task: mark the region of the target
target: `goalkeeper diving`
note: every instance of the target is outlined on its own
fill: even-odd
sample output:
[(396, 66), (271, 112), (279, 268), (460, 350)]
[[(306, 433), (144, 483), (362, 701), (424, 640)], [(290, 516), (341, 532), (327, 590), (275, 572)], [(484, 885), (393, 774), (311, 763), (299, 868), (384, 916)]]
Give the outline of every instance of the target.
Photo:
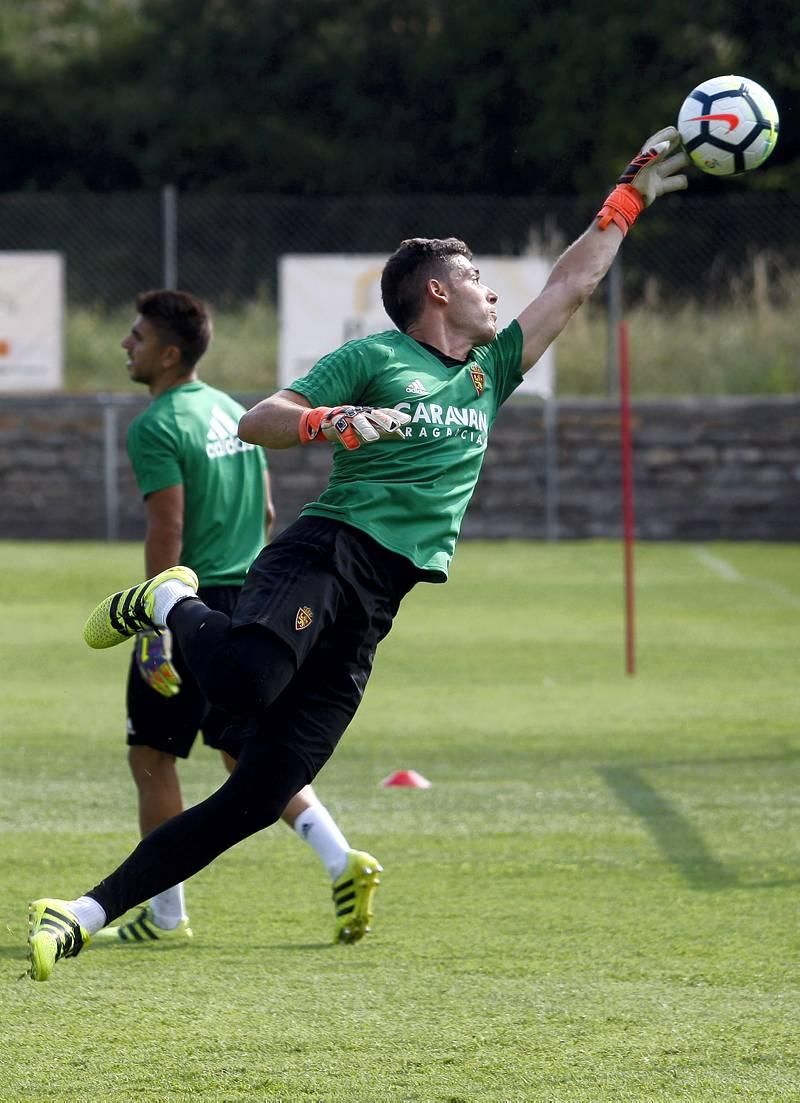
[(650, 203), (688, 185), (677, 133), (671, 126), (651, 136), (629, 163), (588, 228), (557, 260), (541, 293), (505, 328), (497, 332), (497, 294), (482, 282), (478, 264), (467, 244), (456, 238), (408, 238), (388, 257), (380, 279), (384, 307), (397, 328), (348, 343), (320, 359), (307, 374), (248, 410), (238, 423), (241, 440), (273, 449), (326, 444), (334, 453), (327, 486), (253, 562), (231, 616), (210, 608), (196, 596), (197, 578), (180, 564), (104, 599), (90, 615), (83, 634), (90, 648), (107, 649), (140, 632), (168, 627), (206, 698), (233, 716), (228, 742), (237, 755), (237, 767), (216, 793), (150, 832), (117, 868), (80, 893), (62, 884), (60, 896), (43, 896), (30, 906), (30, 975), (46, 981), (58, 960), (77, 955), (93, 934), (135, 904), (198, 872), (236, 843), (276, 822), (291, 796), (312, 782), (332, 754), (363, 699), (378, 645), (389, 632), (403, 599), (418, 583), (445, 583), (464, 515), (477, 482), (496, 413), (604, 277), (628, 233)]

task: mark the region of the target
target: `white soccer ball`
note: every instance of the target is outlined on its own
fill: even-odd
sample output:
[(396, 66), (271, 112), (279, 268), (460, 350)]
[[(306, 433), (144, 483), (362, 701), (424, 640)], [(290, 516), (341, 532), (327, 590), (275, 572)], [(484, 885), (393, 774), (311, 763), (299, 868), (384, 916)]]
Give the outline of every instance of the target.
[(767, 91), (754, 81), (735, 75), (726, 75), (707, 80), (696, 87), (685, 100), (679, 112), (677, 127), (684, 147), (692, 162), (704, 172), (716, 175), (735, 175), (754, 169), (763, 163), (775, 147), (779, 128), (779, 117), (775, 103)]

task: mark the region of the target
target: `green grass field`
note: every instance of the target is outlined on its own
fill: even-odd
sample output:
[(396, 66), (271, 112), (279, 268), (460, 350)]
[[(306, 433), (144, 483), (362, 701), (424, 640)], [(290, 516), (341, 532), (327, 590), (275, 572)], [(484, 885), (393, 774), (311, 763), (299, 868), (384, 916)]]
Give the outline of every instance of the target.
[[(186, 893), (195, 936), (193, 946), (87, 950), (40, 985), (24, 979), (27, 900), (40, 895), (77, 896), (117, 864), (136, 842), (135, 801), (124, 753), (123, 680), (128, 648), (93, 654), (79, 639), (83, 619), (100, 596), (139, 577), (142, 549), (133, 545), (2, 544), (1, 858), (0, 1100), (316, 1103), (599, 1103), (800, 1099), (798, 896), (800, 892), (800, 739), (797, 680), (800, 566), (797, 547), (756, 545), (641, 545), (637, 550), (638, 674), (624, 674), (621, 549), (611, 542), (554, 545), (463, 543), (449, 585), (414, 591), (379, 655), (365, 704), (317, 787), (354, 845), (376, 852), (385, 866), (374, 933), (355, 947), (332, 946), (329, 884), (317, 857), (282, 825), (247, 841), (190, 881)], [(200, 747), (183, 771), (187, 799), (197, 800), (221, 780), (221, 766)], [(400, 768), (415, 768), (434, 783), (428, 791), (380, 788), (380, 779)]]

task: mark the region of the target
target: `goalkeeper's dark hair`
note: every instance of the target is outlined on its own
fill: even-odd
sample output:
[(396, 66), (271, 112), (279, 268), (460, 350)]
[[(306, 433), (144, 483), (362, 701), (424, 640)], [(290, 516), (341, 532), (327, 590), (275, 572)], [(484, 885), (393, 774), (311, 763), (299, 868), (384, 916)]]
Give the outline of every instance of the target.
[(381, 277), (381, 291), (384, 308), (397, 327), (404, 333), (420, 314), (424, 306), (426, 282), (432, 278), (446, 279), (453, 257), (463, 256), (468, 260), (472, 260), (472, 252), (464, 242), (454, 237), (442, 239), (415, 238), (404, 240), (386, 262)]
[(139, 314), (154, 325), (168, 344), (174, 344), (180, 349), (182, 362), (186, 368), (193, 368), (205, 353), (210, 343), (213, 329), (209, 310), (203, 302), (188, 292), (168, 289), (144, 291), (136, 297), (136, 306)]

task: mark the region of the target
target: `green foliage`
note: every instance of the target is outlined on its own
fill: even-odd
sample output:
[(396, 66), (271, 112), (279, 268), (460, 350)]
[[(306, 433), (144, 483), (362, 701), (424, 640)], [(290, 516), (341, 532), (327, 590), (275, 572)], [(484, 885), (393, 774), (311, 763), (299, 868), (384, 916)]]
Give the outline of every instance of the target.
[[(214, 311), (214, 337), (211, 348), (200, 366), (200, 375), (210, 384), (232, 392), (268, 393), (277, 388), (277, 315), (272, 303), (262, 296), (236, 309)], [(111, 310), (98, 307), (91, 309), (75, 306), (67, 312), (65, 386), (70, 392), (127, 392), (144, 393), (141, 385), (130, 382), (126, 370), (126, 356), (119, 344), (129, 331), (133, 318), (130, 308)]]
[[(631, 337), (633, 393), (639, 397), (656, 396), (778, 394), (800, 392), (800, 330), (795, 322), (800, 308), (800, 278), (788, 272), (768, 294), (732, 287), (726, 305), (713, 309), (691, 300), (685, 303), (661, 304), (653, 288), (643, 302), (627, 313)], [(201, 376), (208, 382), (231, 392), (268, 394), (277, 388), (278, 327), (275, 307), (265, 295), (240, 307), (215, 310), (215, 339), (201, 366)], [(67, 314), (65, 386), (70, 392), (140, 392), (142, 388), (128, 380), (120, 342), (131, 325), (130, 311), (73, 306)], [(605, 396), (608, 392), (608, 326), (606, 312), (600, 304), (592, 304), (577, 313), (556, 344), (557, 392), (562, 396)]]
[(24, 5), (11, 0), (0, 0), (0, 34), (10, 57), (20, 70), (32, 69), (49, 78), (59, 72), (115, 49), (135, 38), (142, 30), (139, 0), (25, 0)]
[(79, 392), (101, 391), (105, 392), (130, 391), (139, 389), (128, 380), (125, 367), (126, 357), (119, 344), (129, 331), (133, 317), (130, 309), (112, 311), (101, 308), (91, 309), (75, 306), (67, 312), (65, 322), (65, 382), (67, 390)]
[[(731, 69), (760, 80), (772, 91), (787, 123), (797, 111), (800, 88), (795, 44), (800, 37), (800, 13), (793, 0), (752, 8), (710, 2), (677, 19), (674, 5), (661, 0), (644, 6), (629, 0), (600, 5), (574, 0), (534, 7), (519, 0), (489, 6), (480, 0), (405, 0), (357, 0), (344, 10), (322, 0), (287, 5), (280, 0), (78, 0), (6, 1), (2, 8), (9, 106), (12, 146), (5, 159), (6, 187), (153, 188), (172, 180), (182, 188), (315, 194), (421, 193), (518, 195), (533, 192), (595, 195), (615, 178), (638, 142), (674, 118), (686, 93), (701, 80)], [(787, 124), (769, 169), (743, 181), (743, 188), (798, 188), (798, 137)], [(27, 143), (22, 120), (47, 119), (37, 147)], [(13, 156), (16, 144), (29, 154), (24, 162)]]
[[(0, 1019), (5, 1043), (0, 1072), (0, 1101), (188, 1101), (287, 1103), (710, 1103), (736, 1099), (777, 1103), (796, 1097), (798, 989), (790, 964), (797, 952), (798, 784), (796, 649), (800, 562), (795, 546), (645, 546), (637, 550), (638, 674), (624, 675), (621, 552), (615, 544), (461, 544), (448, 586), (417, 588), (381, 650), (363, 707), (317, 787), (352, 842), (376, 851), (385, 866), (374, 933), (356, 947), (333, 947), (328, 881), (314, 855), (280, 825), (227, 852), (186, 886), (195, 939), (189, 948), (88, 949), (40, 986), (16, 979), (24, 970), (25, 904), (38, 894), (80, 894), (119, 861), (136, 842), (135, 801), (124, 753), (123, 686), (127, 648), (93, 654), (79, 641), (83, 618), (99, 596), (137, 577), (142, 550), (136, 545), (0, 544), (3, 771), (0, 837)], [(200, 747), (182, 768), (186, 798), (196, 802), (222, 779), (221, 763)], [(394, 769), (410, 767), (433, 780), (430, 791), (384, 790), (377, 783)]]
[[(795, 321), (800, 305), (800, 275), (788, 271), (769, 286), (754, 280), (754, 285), (745, 287), (732, 281), (716, 308), (693, 298), (675, 302), (661, 302), (656, 284), (645, 292), (643, 299), (625, 313), (630, 335), (632, 393), (638, 397), (708, 395), (790, 394), (800, 392), (800, 332)], [(599, 304), (592, 304), (576, 314), (556, 344), (557, 388), (562, 395), (598, 396), (608, 390), (606, 370), (608, 327), (606, 312)]]

